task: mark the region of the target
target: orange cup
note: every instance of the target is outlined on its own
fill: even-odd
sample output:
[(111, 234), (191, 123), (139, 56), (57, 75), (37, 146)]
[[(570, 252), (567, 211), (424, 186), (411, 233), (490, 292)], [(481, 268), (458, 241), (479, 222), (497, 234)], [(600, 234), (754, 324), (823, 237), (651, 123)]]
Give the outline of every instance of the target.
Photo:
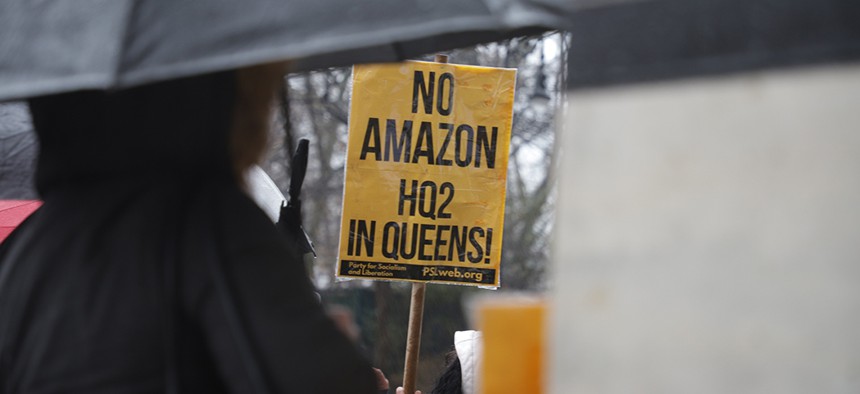
[(476, 322), (483, 335), (483, 351), (478, 392), (484, 394), (539, 394), (544, 392), (545, 348), (545, 331), (546, 301), (527, 297), (501, 297), (497, 299), (486, 299), (478, 304), (476, 310)]

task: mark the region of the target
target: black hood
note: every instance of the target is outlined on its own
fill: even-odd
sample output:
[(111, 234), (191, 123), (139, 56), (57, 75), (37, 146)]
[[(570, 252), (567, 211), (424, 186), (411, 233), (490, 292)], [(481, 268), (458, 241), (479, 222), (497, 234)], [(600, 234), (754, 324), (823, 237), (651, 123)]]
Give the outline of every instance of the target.
[(229, 128), (236, 89), (234, 72), (225, 72), (166, 82), (120, 91), (84, 91), (34, 98), (29, 101), (33, 121), (41, 146), (37, 165), (36, 186), (43, 198), (58, 188), (121, 180), (170, 181), (185, 177), (230, 177), (229, 140)]

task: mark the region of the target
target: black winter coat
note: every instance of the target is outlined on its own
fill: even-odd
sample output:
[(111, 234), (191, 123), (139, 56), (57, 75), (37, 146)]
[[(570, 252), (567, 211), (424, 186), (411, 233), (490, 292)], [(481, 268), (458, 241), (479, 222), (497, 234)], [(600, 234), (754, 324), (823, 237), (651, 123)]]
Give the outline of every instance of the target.
[(41, 146), (36, 185), (45, 203), (0, 246), (0, 393), (146, 393), (179, 392), (376, 393), (371, 367), (323, 313), (299, 257), (260, 209), (242, 192), (230, 174), (227, 134), (234, 94), (234, 73), (227, 72), (115, 92), (79, 92), (30, 100), (31, 110)]

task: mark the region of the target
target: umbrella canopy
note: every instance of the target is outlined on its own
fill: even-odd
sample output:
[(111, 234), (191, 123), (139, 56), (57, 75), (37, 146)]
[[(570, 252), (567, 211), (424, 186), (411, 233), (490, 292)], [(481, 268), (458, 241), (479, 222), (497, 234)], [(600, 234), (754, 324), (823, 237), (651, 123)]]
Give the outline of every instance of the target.
[(524, 0), (243, 0), (172, 1), (99, 0), (53, 1), (7, 0), (0, 3), (0, 101), (81, 89), (113, 89), (280, 60), (294, 60), (294, 71), (364, 62), (396, 61), (432, 52), (466, 46), (545, 30), (560, 24), (551, 8)]
[(22, 222), (41, 205), (41, 201), (29, 200), (0, 200), (0, 243)]

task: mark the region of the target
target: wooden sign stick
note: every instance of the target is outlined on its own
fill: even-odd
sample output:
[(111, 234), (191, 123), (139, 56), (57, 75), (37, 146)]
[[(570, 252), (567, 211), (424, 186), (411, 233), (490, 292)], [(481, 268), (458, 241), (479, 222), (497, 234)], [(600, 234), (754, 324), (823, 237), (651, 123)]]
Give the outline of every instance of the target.
[(414, 394), (415, 390), (416, 372), (418, 361), (422, 327), (426, 283), (413, 283), (411, 297), (405, 359), (403, 385), (405, 392)]
[[(425, 292), (426, 288), (426, 282), (412, 283), (412, 287), (407, 337), (403, 379), (403, 385), (405, 393), (410, 394), (415, 394), (416, 373), (419, 356), (423, 318)], [(435, 57), (435, 62), (440, 63), (448, 63), (448, 55), (437, 54)]]

